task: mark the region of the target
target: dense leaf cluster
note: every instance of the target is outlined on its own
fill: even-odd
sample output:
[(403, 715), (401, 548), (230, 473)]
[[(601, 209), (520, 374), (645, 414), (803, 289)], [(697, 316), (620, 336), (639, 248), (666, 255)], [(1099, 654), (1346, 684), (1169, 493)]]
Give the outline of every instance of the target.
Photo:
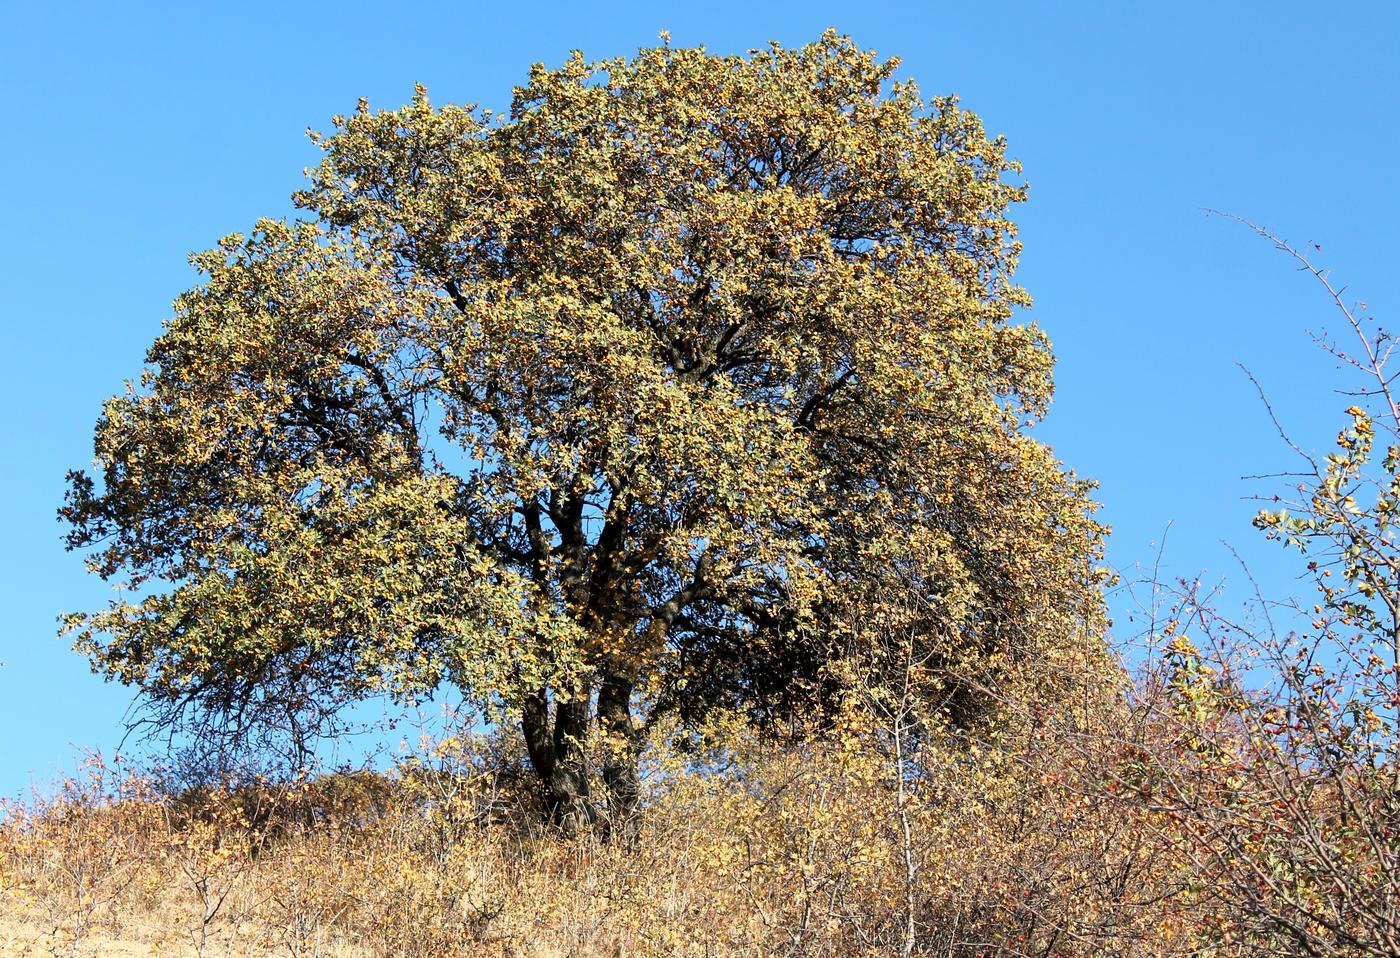
[[(96, 572), (129, 581), (135, 598), (71, 621), (100, 668), (166, 702), (231, 716), (302, 715), (383, 689), (410, 698), (448, 684), (522, 716), (532, 760), (560, 796), (587, 790), (581, 747), (593, 717), (624, 754), (645, 716), (734, 704), (768, 715), (799, 707), (832, 659), (860, 650), (912, 609), (945, 671), (1073, 654), (1096, 644), (1098, 536), (1087, 490), (1022, 430), (1045, 412), (1053, 358), (1039, 329), (1011, 321), (1028, 297), (1011, 279), (1019, 247), (1006, 210), (1025, 194), (1003, 144), (950, 97), (928, 101), (871, 54), (830, 33), (811, 45), (731, 57), (664, 45), (625, 59), (535, 67), (506, 114), (431, 104), (423, 89), (402, 109), (337, 118), (309, 187), (296, 197), (306, 222), (264, 222), (193, 260), (208, 279), (181, 298), (139, 384), (107, 405), (97, 428), (97, 479), (75, 473), (65, 517)], [(611, 790), (628, 792), (626, 754), (604, 769)], [(885, 605), (892, 583), (918, 599)]]

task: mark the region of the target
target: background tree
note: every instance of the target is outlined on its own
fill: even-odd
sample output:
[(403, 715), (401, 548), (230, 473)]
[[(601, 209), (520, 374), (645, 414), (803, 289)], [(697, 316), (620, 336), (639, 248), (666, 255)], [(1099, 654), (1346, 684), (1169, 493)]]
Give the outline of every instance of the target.
[(615, 814), (634, 807), (640, 730), (650, 717), (728, 705), (773, 718), (810, 705), (831, 661), (867, 640), (874, 583), (897, 581), (920, 595), (919, 657), (969, 715), (979, 686), (1014, 665), (1098, 649), (1097, 527), (1086, 488), (1021, 430), (1043, 414), (1051, 394), (1049, 343), (1035, 327), (1010, 321), (1029, 298), (1011, 280), (1019, 247), (1006, 209), (1025, 194), (1003, 144), (950, 97), (926, 102), (885, 63), (831, 32), (809, 46), (726, 57), (663, 45), (624, 59), (534, 67), (507, 114), (431, 104), (421, 88), (407, 107), (337, 119), (309, 188), (296, 197), (309, 222), (263, 222), (193, 259), (208, 280), (182, 297), (138, 384), (106, 405), (95, 436), (99, 478), (75, 472), (65, 515), (94, 572), (129, 583), (133, 597), (68, 622), (99, 669), (144, 689), (163, 721), (194, 714), (210, 730), (237, 737), (275, 720), (311, 734), (341, 703), (382, 691), (410, 699), (448, 684), (518, 720), (557, 821), (574, 825), (594, 819), (594, 757)]

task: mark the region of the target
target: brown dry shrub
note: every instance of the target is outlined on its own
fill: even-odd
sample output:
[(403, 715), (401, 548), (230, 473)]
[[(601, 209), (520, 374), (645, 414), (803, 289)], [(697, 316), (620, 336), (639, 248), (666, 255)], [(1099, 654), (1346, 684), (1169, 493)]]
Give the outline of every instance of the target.
[(110, 936), (175, 954), (438, 957), (483, 955), (927, 955), (1154, 956), (1190, 950), (1191, 913), (1177, 892), (1178, 869), (1162, 858), (1147, 823), (1094, 797), (1101, 756), (1071, 744), (1062, 725), (1026, 722), (990, 738), (924, 728), (906, 766), (902, 794), (892, 774), (889, 737), (874, 716), (853, 711), (824, 734), (765, 744), (736, 721), (720, 721), (681, 748), (672, 730), (656, 729), (644, 765), (645, 814), (632, 841), (597, 834), (566, 841), (538, 827), (539, 801), (510, 741), (462, 734), (436, 744), (392, 774), (340, 773), (268, 792), (250, 816), (248, 791), (205, 792), (197, 815), (189, 811), (192, 796), (103, 797), (84, 803), (10, 805), (0, 833), (0, 880), (19, 897), (7, 921), (61, 918), (62, 932), (32, 937), (32, 953), (77, 953), (100, 914)]

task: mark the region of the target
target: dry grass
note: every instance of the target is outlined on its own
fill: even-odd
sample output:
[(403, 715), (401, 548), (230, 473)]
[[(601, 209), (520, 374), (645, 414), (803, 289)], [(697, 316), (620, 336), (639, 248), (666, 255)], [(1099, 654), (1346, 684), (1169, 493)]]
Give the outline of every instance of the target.
[(635, 843), (561, 839), (538, 828), (533, 795), (509, 748), (453, 738), (389, 775), (331, 775), (290, 786), (257, 785), (176, 792), (95, 764), (53, 800), (10, 805), (0, 831), (0, 950), (7, 955), (149, 955), (432, 958), (494, 956), (1024, 955), (1161, 955), (1189, 950), (1190, 928), (1158, 901), (1173, 879), (1131, 818), (1083, 789), (1086, 757), (1047, 746), (1043, 729), (987, 749), (961, 743), (941, 754), (926, 744), (900, 798), (879, 728), (855, 722), (826, 737), (781, 749), (760, 747), (733, 729), (718, 734), (722, 747), (680, 754), (659, 735), (649, 753), (645, 816)]

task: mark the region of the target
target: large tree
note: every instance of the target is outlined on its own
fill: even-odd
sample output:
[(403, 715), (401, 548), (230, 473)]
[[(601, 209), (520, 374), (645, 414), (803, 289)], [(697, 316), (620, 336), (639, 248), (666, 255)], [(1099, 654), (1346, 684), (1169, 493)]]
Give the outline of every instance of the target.
[(96, 431), (97, 477), (74, 472), (65, 517), (95, 572), (128, 583), (132, 598), (69, 622), (106, 675), (140, 686), (168, 717), (189, 709), (234, 732), (281, 718), (293, 724), (367, 694), (424, 695), (446, 683), (517, 718), (557, 819), (574, 824), (597, 815), (596, 772), (614, 813), (635, 806), (638, 734), (648, 717), (727, 704), (771, 715), (800, 706), (833, 660), (867, 637), (891, 582), (917, 595), (921, 633), (941, 663), (1047, 660), (1096, 642), (1098, 535), (1086, 489), (1022, 430), (1045, 412), (1053, 359), (1041, 331), (1012, 317), (1029, 300), (1011, 278), (1019, 248), (1006, 210), (1025, 193), (1003, 144), (950, 97), (928, 101), (874, 56), (831, 32), (809, 46), (726, 57), (663, 45), (624, 59), (534, 67), (507, 114), (431, 103), (421, 88), (405, 108), (338, 117), (310, 186), (296, 197), (306, 221), (264, 221), (193, 259), (208, 279), (180, 299), (139, 383), (107, 404)]

